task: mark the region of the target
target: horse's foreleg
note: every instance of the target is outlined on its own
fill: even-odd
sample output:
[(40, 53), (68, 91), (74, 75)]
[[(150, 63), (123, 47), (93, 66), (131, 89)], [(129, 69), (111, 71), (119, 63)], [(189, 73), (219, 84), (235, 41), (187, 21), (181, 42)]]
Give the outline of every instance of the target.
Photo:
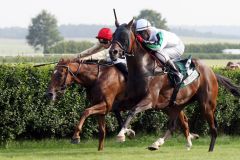
[(118, 123), (118, 130), (119, 132), (122, 127), (123, 123), (122, 115), (121, 117), (120, 110), (120, 103), (116, 102), (113, 104), (112, 110), (114, 113)]
[(100, 150), (98, 151), (103, 150), (104, 145), (104, 141), (106, 133), (105, 126), (106, 126), (105, 123), (105, 115), (99, 115), (98, 119), (99, 127), (99, 145), (98, 150)]
[(129, 126), (130, 122), (134, 116), (138, 113), (146, 110), (151, 108), (152, 107), (152, 103), (149, 99), (145, 99), (143, 100), (139, 103), (129, 112), (126, 120), (123, 125), (121, 130), (117, 136), (117, 141), (120, 142), (124, 142), (125, 140), (125, 133), (131, 133), (135, 135), (134, 131), (131, 131), (133, 130), (126, 128)]
[[(117, 129), (120, 131), (123, 125), (123, 120), (119, 110), (118, 111), (114, 111), (115, 115), (117, 119), (119, 128)], [(131, 139), (133, 139), (135, 136), (135, 132), (131, 129), (127, 129), (126, 132), (127, 136)]]
[(104, 115), (106, 112), (106, 104), (105, 102), (101, 102), (101, 103), (95, 105), (91, 107), (86, 109), (83, 113), (77, 126), (76, 126), (74, 134), (72, 138), (72, 143), (79, 143), (80, 141), (80, 133), (82, 129), (82, 127), (87, 117), (89, 117), (91, 115), (96, 114), (100, 114)]

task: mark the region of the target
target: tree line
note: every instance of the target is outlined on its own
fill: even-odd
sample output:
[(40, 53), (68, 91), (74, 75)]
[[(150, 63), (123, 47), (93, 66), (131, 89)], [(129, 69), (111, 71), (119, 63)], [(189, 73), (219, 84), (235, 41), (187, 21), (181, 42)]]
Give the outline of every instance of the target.
[[(34, 47), (35, 50), (40, 50), (38, 49), (42, 48), (44, 53), (49, 53), (49, 48), (55, 45), (59, 42), (63, 40), (63, 37), (61, 36), (57, 26), (57, 20), (54, 15), (53, 15), (45, 10), (44, 10), (34, 18), (33, 17), (31, 23), (28, 28), (28, 34), (26, 37), (28, 44)], [(151, 10), (142, 10), (138, 16), (136, 16), (137, 19), (141, 18), (145, 18), (149, 20), (153, 25), (159, 28), (165, 29), (169, 29), (168, 28), (166, 24), (167, 22), (165, 18), (162, 18), (161, 14), (155, 11)]]
[[(87, 25), (81, 25), (81, 27), (72, 25), (67, 26), (65, 25), (58, 27), (57, 20), (55, 16), (45, 10), (43, 10), (40, 14), (33, 18), (31, 23), (28, 28), (28, 34), (26, 37), (28, 44), (34, 47), (35, 50), (42, 49), (45, 54), (50, 53), (74, 53), (79, 52), (94, 44), (83, 42), (64, 41), (64, 36), (77, 37), (80, 35), (83, 37), (89, 37), (89, 35), (95, 38), (100, 27), (111, 27), (114, 31), (115, 27), (111, 26)], [(213, 44), (190, 44), (186, 45), (185, 53), (222, 53), (222, 49), (235, 49), (240, 48), (240, 44), (217, 43)], [(145, 18), (149, 20), (152, 25), (158, 28), (169, 30), (166, 19), (162, 17), (162, 15), (156, 11), (152, 10), (145, 9), (145, 10), (140, 11), (139, 15), (134, 18), (136, 19)], [(61, 36), (61, 32), (64, 33)]]
[[(65, 38), (91, 38), (95, 36), (100, 28), (107, 27), (111, 28), (113, 31), (115, 28), (115, 26), (111, 25), (110, 26), (106, 25), (84, 24), (72, 25), (74, 24), (69, 24), (67, 25), (62, 25), (58, 26), (58, 30), (59, 30), (61, 36)], [(239, 39), (240, 37), (240, 33), (236, 35), (235, 36), (229, 33), (228, 35), (221, 35), (217, 33), (207, 32), (199, 32), (198, 29), (195, 30), (191, 28), (188, 28), (176, 26), (168, 26), (169, 30), (175, 33), (180, 36), (192, 37), (211, 38), (218, 38), (235, 39)], [(0, 38), (22, 39), (23, 39), (27, 36), (28, 32), (28, 28), (16, 27), (9, 27), (5, 28), (0, 28)], [(226, 32), (223, 27), (223, 32)]]

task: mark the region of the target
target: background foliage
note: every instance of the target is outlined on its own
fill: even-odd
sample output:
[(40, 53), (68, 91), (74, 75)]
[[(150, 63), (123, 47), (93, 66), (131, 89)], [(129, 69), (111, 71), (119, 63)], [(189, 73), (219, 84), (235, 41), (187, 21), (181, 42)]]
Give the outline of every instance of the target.
[[(8, 140), (17, 139), (30, 139), (71, 137), (74, 131), (74, 127), (79, 119), (82, 112), (89, 104), (86, 98), (84, 89), (75, 85), (71, 86), (63, 96), (55, 103), (49, 102), (44, 95), (48, 85), (53, 66), (35, 68), (30, 65), (0, 65), (0, 142), (5, 144)], [(229, 134), (240, 134), (240, 101), (229, 94), (224, 89), (220, 88), (216, 115), (219, 126), (220, 133)], [(138, 132), (157, 133), (166, 129), (167, 117), (161, 112), (150, 110), (138, 115), (134, 120), (131, 127)], [(201, 113), (197, 105), (189, 105), (185, 110), (189, 118), (189, 121), (191, 132), (195, 132), (201, 134), (208, 134), (208, 127), (206, 123), (202, 118)], [(94, 116), (87, 119), (81, 135), (84, 138), (89, 138), (97, 135), (97, 124)], [(240, 84), (240, 70), (232, 71), (227, 71), (220, 69), (214, 69), (215, 71), (232, 79), (235, 83)], [(115, 134), (117, 131), (117, 125), (115, 117), (110, 113), (107, 117), (107, 135)]]
[(152, 26), (156, 26), (154, 27), (164, 29), (166, 30), (169, 30), (169, 27), (167, 25), (167, 21), (166, 19), (162, 17), (161, 13), (158, 12), (154, 10), (144, 9), (146, 10), (141, 10), (139, 15), (135, 18), (138, 19), (139, 19), (143, 18), (148, 20)]
[(93, 46), (94, 44), (94, 43), (87, 41), (82, 41), (80, 42), (74, 41), (70, 40), (72, 41), (67, 41), (61, 42), (57, 44), (49, 49), (49, 53), (61, 53), (59, 54), (68, 53), (80, 53), (80, 52)]
[(227, 49), (238, 49), (240, 48), (240, 44), (222, 43), (210, 43), (208, 44), (189, 44), (185, 46), (185, 53), (222, 53), (222, 50)]
[(48, 49), (55, 44), (63, 39), (64, 38), (60, 36), (60, 32), (58, 30), (57, 23), (57, 19), (52, 15), (45, 10), (44, 9), (41, 13), (34, 18), (32, 18), (32, 23), (28, 28), (28, 34), (26, 37), (27, 40), (29, 45), (33, 46), (36, 50), (39, 50), (42, 46), (43, 50), (43, 53), (49, 53)]

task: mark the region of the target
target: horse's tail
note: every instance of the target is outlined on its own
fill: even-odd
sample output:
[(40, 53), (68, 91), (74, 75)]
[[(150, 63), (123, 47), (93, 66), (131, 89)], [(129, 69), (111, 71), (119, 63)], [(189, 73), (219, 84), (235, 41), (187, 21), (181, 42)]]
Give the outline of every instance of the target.
[(234, 95), (236, 97), (240, 97), (240, 86), (236, 86), (238, 85), (232, 83), (230, 79), (221, 75), (215, 73), (215, 75), (217, 79), (219, 84), (223, 85), (228, 91), (232, 93), (232, 95)]

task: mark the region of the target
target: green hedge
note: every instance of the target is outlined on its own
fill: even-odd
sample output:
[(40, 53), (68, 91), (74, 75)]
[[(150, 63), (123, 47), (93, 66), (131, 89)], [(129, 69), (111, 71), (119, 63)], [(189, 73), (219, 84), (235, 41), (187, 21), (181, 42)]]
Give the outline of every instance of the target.
[(215, 53), (184, 53), (182, 57), (186, 57), (185, 58), (189, 57), (190, 54), (193, 58), (204, 59), (240, 59), (240, 54), (231, 54)]
[[(30, 65), (0, 65), (0, 142), (4, 143), (9, 140), (18, 139), (56, 138), (71, 137), (73, 133), (75, 125), (76, 125), (84, 108), (89, 105), (85, 95), (84, 89), (76, 85), (74, 85), (68, 89), (64, 96), (57, 103), (52, 103), (47, 100), (44, 95), (48, 85), (53, 66), (35, 68)], [(219, 130), (221, 133), (232, 134), (236, 134), (240, 135), (240, 104), (239, 100), (230, 95), (224, 90), (221, 87), (218, 103), (216, 115), (219, 125)], [(152, 111), (146, 111), (146, 112), (139, 114), (132, 124), (132, 127), (138, 132), (156, 133), (166, 129), (167, 118), (162, 112)], [(208, 128), (206, 122), (202, 120), (200, 113), (199, 108), (192, 104), (185, 109), (190, 121), (191, 131), (202, 134), (208, 134)], [(84, 138), (89, 138), (93, 136), (97, 136), (98, 126), (95, 118), (93, 116), (87, 119), (84, 125), (83, 132), (81, 135)], [(116, 134), (117, 130), (117, 125), (115, 117), (111, 114), (107, 116), (107, 130), (108, 134)], [(235, 83), (240, 84), (240, 71), (226, 71), (219, 69), (215, 69), (215, 71), (233, 79)]]
[(222, 50), (227, 49), (238, 49), (240, 48), (240, 44), (223, 43), (210, 43), (208, 44), (186, 44), (185, 47), (185, 53), (222, 53)]
[[(0, 67), (0, 136), (0, 140), (3, 141), (8, 139), (23, 138), (61, 137), (68, 136), (72, 134), (74, 126), (78, 119), (86, 104), (84, 90), (81, 88), (74, 86), (70, 88), (63, 98), (55, 104), (49, 103), (44, 96), (52, 70), (52, 67), (48, 67), (34, 68), (29, 65), (20, 65), (16, 66), (2, 65)], [(86, 126), (92, 126), (87, 128), (87, 132), (84, 133), (86, 137), (96, 130), (96, 124), (89, 120)]]
[(13, 57), (9, 56), (5, 57), (0, 57), (0, 64), (10, 64), (8, 63), (17, 64), (24, 63), (37, 64), (42, 63), (57, 62), (60, 60), (58, 59), (65, 58), (71, 58), (77, 55), (73, 54), (46, 54), (48, 55), (40, 56), (32, 56), (34, 57), (26, 56), (21, 56)]

